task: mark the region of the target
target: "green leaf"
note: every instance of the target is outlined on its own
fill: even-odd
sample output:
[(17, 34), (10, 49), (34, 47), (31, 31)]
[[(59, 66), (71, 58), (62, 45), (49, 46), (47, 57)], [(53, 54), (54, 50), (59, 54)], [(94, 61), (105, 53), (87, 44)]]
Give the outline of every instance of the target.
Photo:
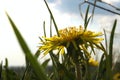
[(37, 60), (32, 54), (26, 43), (23, 38), (16, 26), (8, 14), (6, 13), (8, 19), (12, 27), (14, 32), (21, 47), (26, 57), (30, 63), (37, 76), (37, 79), (40, 80), (50, 80), (48, 78), (43, 71), (43, 69), (40, 65)]
[(112, 60), (113, 48), (113, 44), (115, 31), (116, 26), (117, 22), (117, 20), (115, 20), (113, 26), (110, 37), (109, 46), (109, 54), (110, 66), (112, 69)]
[(88, 5), (85, 15), (84, 25), (85, 29), (86, 30), (89, 22), (91, 18), (91, 15), (89, 18), (88, 16), (90, 5)]

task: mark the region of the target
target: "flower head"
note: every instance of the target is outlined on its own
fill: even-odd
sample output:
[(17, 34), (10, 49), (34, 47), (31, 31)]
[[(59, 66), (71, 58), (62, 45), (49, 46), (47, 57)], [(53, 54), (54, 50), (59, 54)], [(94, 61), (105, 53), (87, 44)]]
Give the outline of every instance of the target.
[(98, 47), (98, 44), (104, 39), (102, 38), (97, 37), (102, 35), (102, 34), (101, 32), (97, 32), (96, 34), (96, 32), (88, 31), (84, 29), (82, 29), (84, 28), (80, 26), (79, 28), (75, 27), (70, 27), (60, 30), (59, 29), (59, 34), (60, 36), (55, 35), (55, 36), (49, 38), (45, 37), (44, 36), (42, 41), (41, 39), (42, 46), (40, 46), (40, 50), (44, 51), (44, 54), (46, 54), (50, 52), (52, 50), (57, 50), (55, 49), (59, 50), (59, 52), (63, 54), (64, 53), (64, 49), (70, 47), (68, 46), (72, 46), (74, 49), (78, 50), (76, 49), (80, 49), (86, 52), (88, 52), (85, 46), (85, 45), (90, 46), (93, 48), (96, 47)]

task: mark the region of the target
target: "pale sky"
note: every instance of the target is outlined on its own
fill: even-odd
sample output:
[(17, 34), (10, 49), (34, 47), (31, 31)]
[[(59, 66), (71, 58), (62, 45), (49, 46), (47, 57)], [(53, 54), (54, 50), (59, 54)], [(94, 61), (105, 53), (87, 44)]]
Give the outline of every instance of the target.
[[(0, 61), (3, 61), (4, 64), (5, 58), (8, 58), (9, 64), (11, 66), (18, 66), (16, 65), (24, 66), (25, 64), (24, 55), (18, 43), (11, 27), (5, 14), (5, 11), (9, 14), (15, 23), (17, 27), (20, 31), (25, 39), (32, 52), (35, 53), (38, 48), (39, 44), (39, 36), (42, 36), (43, 34), (43, 21), (46, 21), (46, 25), (48, 28), (46, 29), (49, 29), (49, 14), (43, 1), (44, 0), (0, 0)], [(57, 24), (59, 29), (70, 26), (76, 26), (83, 25), (83, 20), (82, 20), (80, 15), (78, 15), (79, 9), (79, 7), (74, 7), (73, 8), (72, 10), (74, 10), (74, 8), (76, 8), (76, 11), (72, 11), (70, 10), (72, 8), (68, 7), (72, 4), (64, 4), (61, 2), (65, 0), (47, 0), (50, 1), (49, 4), (49, 5), (53, 13)], [(98, 31), (105, 26), (106, 27), (111, 26), (111, 25), (116, 17), (117, 18), (120, 20), (118, 17), (120, 17), (120, 16), (114, 15), (116, 16), (96, 14), (95, 20), (96, 21), (90, 24), (90, 29), (96, 30)], [(110, 3), (116, 2), (119, 0), (106, 0)], [(63, 9), (61, 5), (65, 6), (64, 7), (64, 9)], [(73, 5), (70, 7), (75, 6)], [(96, 25), (97, 27), (97, 28), (95, 27)], [(78, 1), (80, 0), (75, 0)], [(56, 2), (51, 2), (54, 1)], [(111, 17), (112, 19), (109, 18)], [(69, 0), (71, 1), (73, 0)], [(65, 2), (67, 3), (67, 1)]]

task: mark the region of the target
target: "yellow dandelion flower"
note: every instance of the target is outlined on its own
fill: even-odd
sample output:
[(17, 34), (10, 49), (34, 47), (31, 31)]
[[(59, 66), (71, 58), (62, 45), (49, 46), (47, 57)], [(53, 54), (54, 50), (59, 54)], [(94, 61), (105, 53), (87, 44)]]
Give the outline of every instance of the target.
[(120, 73), (116, 73), (113, 77), (113, 80), (120, 80)]
[(89, 62), (90, 65), (94, 66), (98, 66), (98, 61), (97, 61), (92, 58), (90, 58), (88, 62)]
[(82, 45), (86, 44), (90, 46), (92, 45), (92, 47), (95, 45), (99, 44), (103, 39), (103, 38), (98, 37), (104, 34), (100, 33), (102, 32), (98, 32), (98, 33), (90, 31), (84, 30), (84, 28), (80, 26), (81, 27), (76, 28), (78, 27), (70, 27), (60, 30), (59, 29), (59, 34), (60, 36), (55, 35), (55, 36), (49, 38), (45, 37), (41, 38), (43, 39), (41, 42), (42, 46), (41, 44), (40, 49), (41, 50), (43, 51), (45, 55), (51, 51), (52, 50), (56, 50), (57, 48), (60, 52), (61, 53), (63, 54), (64, 53), (64, 49), (67, 48), (72, 45), (74, 49), (80, 49), (84, 51), (86, 51), (85, 47), (81, 46), (80, 48), (80, 45)]

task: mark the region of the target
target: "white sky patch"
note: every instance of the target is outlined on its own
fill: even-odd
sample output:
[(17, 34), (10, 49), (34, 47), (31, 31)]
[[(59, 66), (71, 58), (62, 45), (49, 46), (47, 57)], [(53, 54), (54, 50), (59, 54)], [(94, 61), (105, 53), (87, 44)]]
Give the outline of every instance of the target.
[(57, 5), (62, 3), (62, 0), (56, 0), (55, 4)]
[(107, 31), (111, 31), (111, 30), (113, 26), (114, 20), (117, 19), (117, 22), (116, 33), (119, 33), (120, 34), (119, 30), (120, 32), (120, 26), (119, 28), (120, 22), (119, 24), (120, 20), (119, 15), (96, 15), (96, 19), (100, 19), (95, 21), (99, 22), (97, 23), (100, 24), (101, 28), (103, 28), (107, 30)]
[(107, 3), (113, 4), (112, 3), (120, 2), (120, 0), (101, 0), (103, 1)]
[(10, 66), (20, 66), (25, 65), (24, 55), (18, 43), (8, 20), (5, 14), (5, 12), (6, 10), (15, 23), (17, 27), (20, 31), (28, 44), (28, 45), (33, 53), (35, 53), (38, 48), (39, 42), (40, 41), (38, 37), (42, 35), (43, 35), (43, 33), (42, 29), (43, 25), (42, 25), (44, 20), (48, 20), (49, 15), (46, 8), (44, 3), (42, 2), (44, 1), (39, 0), (33, 1), (35, 0), (0, 0), (0, 45), (0, 61), (3, 61), (4, 64), (5, 57), (6, 59), (7, 57), (10, 64)]

